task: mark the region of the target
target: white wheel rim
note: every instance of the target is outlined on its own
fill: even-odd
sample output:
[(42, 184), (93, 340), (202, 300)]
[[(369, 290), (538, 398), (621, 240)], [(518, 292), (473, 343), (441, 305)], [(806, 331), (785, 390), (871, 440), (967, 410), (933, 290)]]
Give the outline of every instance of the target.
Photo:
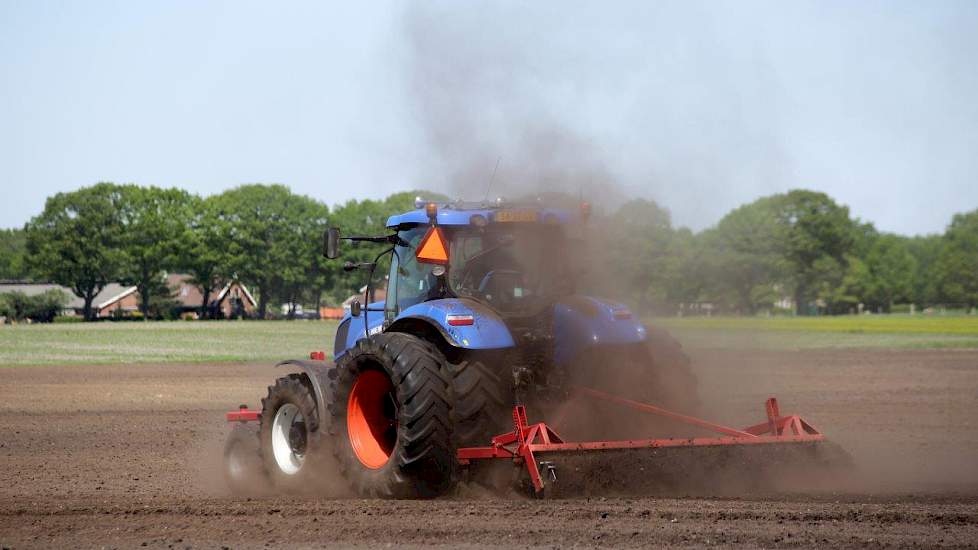
[(296, 404), (285, 403), (277, 411), (273, 421), (271, 436), (272, 449), (276, 464), (281, 471), (288, 475), (294, 475), (301, 469), (304, 459), (304, 454), (295, 452), (290, 443), (290, 432), (294, 424), (305, 421)]
[(243, 479), (245, 476), (246, 468), (243, 457), (241, 455), (244, 451), (236, 444), (229, 454), (226, 461), (226, 466), (229, 476), (234, 479)]

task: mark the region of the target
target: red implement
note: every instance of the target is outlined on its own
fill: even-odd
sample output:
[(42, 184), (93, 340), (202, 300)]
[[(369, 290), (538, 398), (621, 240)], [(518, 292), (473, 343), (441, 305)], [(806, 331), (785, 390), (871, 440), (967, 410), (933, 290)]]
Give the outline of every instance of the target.
[(229, 422), (251, 422), (258, 421), (260, 417), (260, 411), (257, 411), (248, 409), (247, 405), (241, 405), (238, 410), (226, 413), (226, 420)]
[[(513, 413), (514, 431), (493, 437), (490, 446), (463, 448), (456, 451), (460, 464), (468, 464), (473, 460), (494, 459), (507, 459), (526, 466), (534, 490), (538, 493), (544, 490), (545, 484), (536, 454), (631, 449), (710, 446), (780, 444), (824, 441), (824, 437), (818, 430), (798, 416), (781, 416), (776, 398), (769, 398), (765, 404), (767, 417), (765, 422), (738, 430), (670, 411), (651, 405), (626, 399), (589, 388), (577, 388), (577, 393), (587, 397), (609, 401), (644, 412), (668, 418), (721, 434), (721, 437), (711, 437), (572, 442), (565, 441), (544, 422), (528, 424), (524, 405), (515, 405)], [(547, 467), (551, 467), (550, 463), (544, 462)]]

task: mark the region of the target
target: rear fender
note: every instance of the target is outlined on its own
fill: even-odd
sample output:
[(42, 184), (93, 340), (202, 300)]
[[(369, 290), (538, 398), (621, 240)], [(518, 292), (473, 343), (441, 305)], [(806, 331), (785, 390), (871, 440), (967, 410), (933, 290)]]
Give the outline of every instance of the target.
[(327, 398), (326, 394), (328, 386), (327, 382), (328, 378), (328, 373), (333, 367), (333, 362), (306, 360), (286, 360), (277, 364), (276, 367), (291, 367), (300, 369), (309, 379), (315, 395), (319, 422), (322, 423), (323, 419), (327, 418), (328, 412), (326, 408)]
[[(488, 307), (473, 300), (453, 298), (429, 301), (413, 305), (405, 309), (386, 330), (411, 333), (408, 329), (412, 322), (424, 321), (438, 331), (448, 344), (454, 347), (465, 349), (497, 349), (513, 347), (514, 341), (504, 321)], [(449, 315), (471, 315), (473, 319), (472, 324), (456, 326), (449, 323)]]
[(574, 358), (584, 350), (593, 346), (623, 345), (634, 344), (646, 341), (647, 337), (646, 329), (623, 304), (589, 297), (578, 296), (565, 299), (554, 306), (554, 334), (555, 340), (554, 361), (561, 366), (568, 366)]

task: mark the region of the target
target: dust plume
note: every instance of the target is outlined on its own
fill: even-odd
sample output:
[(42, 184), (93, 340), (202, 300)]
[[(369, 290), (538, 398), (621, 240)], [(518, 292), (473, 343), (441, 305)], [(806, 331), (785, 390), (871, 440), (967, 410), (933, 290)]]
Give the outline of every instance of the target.
[(562, 110), (552, 102), (551, 86), (560, 86), (561, 76), (530, 54), (528, 29), (513, 21), (506, 24), (511, 33), (502, 37), (478, 31), (484, 22), (477, 12), (465, 10), (449, 13), (427, 4), (419, 4), (405, 14), (405, 23), (408, 47), (405, 72), (409, 98), (417, 115), (417, 122), (428, 144), (427, 155), (420, 160), (420, 180), (453, 198), (475, 201), (503, 196), (512, 199), (541, 195), (585, 198), (600, 207), (611, 208), (623, 202), (625, 194), (614, 171), (594, 138), (578, 125), (573, 114)]

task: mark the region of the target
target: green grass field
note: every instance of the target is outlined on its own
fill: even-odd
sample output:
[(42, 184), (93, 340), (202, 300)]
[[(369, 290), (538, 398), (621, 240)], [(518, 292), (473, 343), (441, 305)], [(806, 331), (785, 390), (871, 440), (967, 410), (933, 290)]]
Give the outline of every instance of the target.
[[(59, 364), (196, 363), (222, 362), (270, 362), (306, 356), (312, 350), (331, 351), (336, 322), (302, 321), (289, 322), (279, 321), (179, 322), (65, 324), (0, 326), (0, 366)], [(689, 348), (821, 349), (830, 348), (978, 348), (978, 316), (932, 317), (900, 315), (882, 316), (863, 316), (800, 318), (783, 317), (769, 318), (697, 317), (651, 319), (650, 323), (667, 328)]]
[(189, 363), (220, 362), (267, 362), (306, 357), (310, 351), (323, 350), (330, 354), (336, 323), (332, 321), (257, 322), (252, 321), (177, 322), (154, 322), (94, 323), (0, 326), (0, 366), (48, 364)]
[(696, 317), (651, 319), (650, 323), (662, 326), (670, 330), (688, 346), (699, 347), (739, 348), (750, 347), (783, 349), (788, 348), (808, 349), (819, 348), (978, 348), (978, 316), (863, 315), (857, 316), (814, 317)]

